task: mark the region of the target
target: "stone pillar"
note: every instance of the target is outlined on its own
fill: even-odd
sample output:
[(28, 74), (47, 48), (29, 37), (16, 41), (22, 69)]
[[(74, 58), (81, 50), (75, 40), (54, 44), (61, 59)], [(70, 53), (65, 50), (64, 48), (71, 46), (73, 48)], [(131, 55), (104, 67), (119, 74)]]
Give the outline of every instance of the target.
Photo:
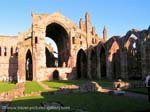
[(103, 34), (103, 40), (106, 41), (107, 39), (107, 30), (105, 26), (104, 25)]
[(143, 80), (146, 75), (146, 59), (145, 61), (146, 57), (145, 52), (145, 48), (143, 44), (141, 46), (141, 67), (142, 73), (141, 71), (142, 75), (142, 78)]
[(106, 64), (107, 68), (107, 71), (106, 69), (107, 77), (108, 79), (112, 79), (112, 72), (111, 63), (108, 59)]
[[(33, 50), (32, 55), (32, 64), (33, 72), (32, 70), (33, 76), (33, 80), (36, 80), (36, 69), (37, 71), (36, 66), (37, 68), (36, 63), (37, 57), (36, 46), (33, 40), (32, 42), (32, 52)], [(33, 37), (31, 38), (33, 39)]]
[(44, 68), (46, 67), (46, 63), (45, 48), (45, 30), (46, 30), (43, 24), (39, 24), (37, 20), (36, 22), (36, 18), (37, 18), (33, 13), (33, 17), (32, 20), (33, 18), (32, 31), (32, 45), (33, 55), (32, 53), (33, 61), (33, 80), (37, 80), (38, 74), (40, 74), (40, 68)]
[(125, 79), (128, 79), (128, 67), (127, 64), (128, 64), (127, 60), (128, 62), (127, 57), (127, 52), (126, 51), (122, 51), (121, 53), (120, 51), (121, 61), (120, 59), (121, 63), (121, 77)]
[(92, 35), (96, 35), (96, 29), (93, 25), (92, 30)]
[(91, 58), (90, 60), (91, 56), (90, 51), (88, 51), (87, 55), (88, 53), (87, 58), (87, 66), (88, 64), (87, 69), (87, 74), (89, 79), (93, 78), (91, 76)]
[(106, 75), (108, 79), (112, 79), (112, 64), (111, 53), (110, 55), (109, 51), (107, 51), (106, 60), (106, 69), (107, 67), (106, 71)]
[(79, 28), (84, 31), (85, 27), (82, 19), (81, 17), (79, 23)]
[(97, 78), (100, 79), (101, 79), (101, 73), (100, 60), (100, 54), (98, 49), (96, 55), (97, 53), (97, 69), (96, 67), (97, 73)]
[(74, 44), (72, 44), (72, 37), (75, 37), (75, 33), (73, 29), (71, 29), (69, 33), (69, 37), (70, 41), (69, 39), (70, 43), (70, 54), (69, 61), (71, 66), (69, 67), (76, 67), (76, 62), (78, 50), (76, 45)]
[(91, 29), (90, 28), (90, 15), (87, 11), (85, 15), (85, 19), (86, 31), (88, 33), (90, 33)]
[(18, 51), (19, 49), (18, 56), (18, 71), (17, 76), (18, 82), (24, 82), (27, 80), (25, 78), (26, 74), (26, 70), (24, 69), (26, 69), (25, 65), (26, 61), (25, 56), (26, 58), (24, 46), (20, 44), (22, 43), (19, 43), (18, 45)]

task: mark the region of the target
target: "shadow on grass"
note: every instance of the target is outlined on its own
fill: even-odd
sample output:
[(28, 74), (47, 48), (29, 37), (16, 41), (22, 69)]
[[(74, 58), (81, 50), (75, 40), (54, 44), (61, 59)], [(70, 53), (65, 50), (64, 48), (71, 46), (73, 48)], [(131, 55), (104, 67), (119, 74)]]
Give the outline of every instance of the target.
[(91, 80), (54, 80), (52, 81), (43, 81), (43, 83), (47, 85), (51, 88), (55, 89), (59, 89), (61, 87), (69, 85), (79, 85), (87, 82)]
[[(62, 80), (57, 80), (53, 81), (44, 81), (42, 82), (50, 87), (50, 88), (57, 89), (63, 86), (70, 85), (79, 85), (85, 83), (89, 81), (92, 81), (90, 80), (66, 80), (68, 81)], [(112, 88), (113, 86), (113, 79), (112, 81), (110, 80), (111, 81), (105, 80), (92, 80), (96, 82), (101, 86), (105, 88)]]
[[(8, 109), (8, 112), (21, 112), (19, 111), (28, 112), (44, 112), (48, 111), (55, 112), (78, 112), (80, 108), (83, 112), (101, 112), (99, 111), (108, 112), (115, 112), (117, 111), (130, 112), (138, 111), (137, 112), (141, 111), (144, 112), (150, 111), (150, 105), (149, 103), (137, 100), (134, 100), (130, 98), (123, 96), (111, 96), (107, 94), (99, 93), (95, 92), (89, 93), (78, 93), (60, 94), (44, 94), (47, 92), (45, 92), (40, 95), (42, 96), (34, 96), (18, 98), (14, 100), (11, 104)], [(52, 107), (43, 107), (42, 104), (44, 102), (49, 102), (47, 103), (56, 102), (61, 102), (63, 105), (62, 109), (61, 107), (54, 106)]]
[[(43, 92), (38, 96), (27, 96), (14, 99), (10, 104), (8, 108), (7, 107), (8, 112), (21, 112), (19, 111), (26, 112), (45, 112), (49, 111), (54, 112), (81, 112), (79, 111), (86, 112), (101, 112), (99, 111), (108, 112), (114, 112), (118, 111), (127, 112), (145, 112), (150, 111), (150, 103), (146, 102), (147, 101), (142, 101), (138, 99), (135, 99), (124, 96), (110, 96), (112, 95), (97, 92), (75, 93), (59, 94), (55, 94), (55, 91), (51, 91), (47, 92)], [(65, 85), (70, 85), (74, 84), (75, 85), (82, 84), (88, 81), (89, 80), (83, 80), (79, 81), (73, 80), (75, 81), (51, 81), (49, 82), (45, 81), (50, 85), (54, 83), (55, 85), (57, 82), (58, 86), (57, 87)], [(47, 104), (56, 103), (54, 102), (59, 102), (64, 106), (43, 106), (43, 104)], [(107, 86), (108, 84), (105, 82), (101, 81), (100, 83), (98, 80), (98, 83), (102, 84), (102, 83)], [(111, 81), (107, 83), (113, 83)]]

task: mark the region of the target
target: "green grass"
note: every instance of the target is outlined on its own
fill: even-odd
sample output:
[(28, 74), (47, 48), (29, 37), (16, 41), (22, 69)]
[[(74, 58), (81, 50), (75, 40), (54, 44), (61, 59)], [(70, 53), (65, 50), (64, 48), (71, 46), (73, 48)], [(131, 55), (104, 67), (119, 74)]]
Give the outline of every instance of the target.
[[(69, 85), (73, 85), (71, 84), (77, 85), (85, 83), (90, 80), (70, 80), (64, 81), (60, 80), (62, 81), (58, 80), (60, 81), (43, 81), (43, 83), (47, 85), (54, 90), (56, 90), (61, 87), (64, 86)], [(101, 86), (105, 88), (112, 88), (113, 86), (113, 81), (103, 80), (93, 80), (96, 82)]]
[(12, 83), (4, 82), (0, 82), (0, 93), (10, 91), (16, 88), (16, 85)]
[[(13, 101), (10, 106), (13, 107), (19, 107), (17, 106), (26, 107), (33, 107), (38, 106), (36, 107), (41, 107), (41, 103), (44, 101), (48, 102), (55, 101), (60, 101), (65, 107), (68, 106), (70, 107), (70, 110), (62, 111), (63, 110), (56, 111), (59, 112), (75, 112), (75, 109), (81, 109), (86, 111), (87, 112), (125, 112), (129, 112), (138, 111), (136, 112), (145, 111), (150, 111), (150, 105), (149, 103), (144, 101), (140, 101), (139, 99), (133, 99), (128, 97), (122, 96), (112, 96), (107, 94), (97, 93), (79, 93), (73, 94), (73, 93), (71, 94), (66, 94), (58, 95), (60, 94), (55, 95), (43, 96), (26, 97), (18, 98)], [(19, 111), (28, 112), (42, 112), (42, 110), (19, 110), (15, 109), (17, 110), (9, 110), (9, 112), (21, 112)], [(51, 112), (56, 112), (53, 110), (51, 110)], [(43, 110), (43, 112), (47, 111), (45, 110)]]
[(26, 94), (34, 92), (45, 91), (44, 88), (43, 88), (36, 82), (27, 81), (25, 84), (25, 93), (28, 93)]
[(57, 81), (43, 81), (42, 83), (46, 84), (47, 85), (54, 90), (56, 90), (61, 87), (68, 85), (76, 84), (74, 85), (82, 84), (86, 82), (86, 80), (69, 80), (67, 81), (61, 80)]

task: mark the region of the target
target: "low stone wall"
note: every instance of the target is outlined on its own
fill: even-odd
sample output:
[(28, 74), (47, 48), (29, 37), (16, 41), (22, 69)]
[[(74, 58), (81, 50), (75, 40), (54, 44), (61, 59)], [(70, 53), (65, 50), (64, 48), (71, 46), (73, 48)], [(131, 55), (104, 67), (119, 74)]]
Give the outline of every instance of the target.
[(70, 85), (62, 87), (57, 91), (54, 93), (57, 94), (72, 93), (79, 93), (92, 92), (101, 91), (102, 89), (101, 85), (100, 87), (99, 84), (95, 82), (90, 82), (90, 81), (84, 84), (78, 85)]
[(68, 68), (64, 67), (65, 68), (42, 68), (38, 71), (37, 78), (38, 81), (47, 80), (53, 80), (53, 73), (54, 71), (58, 71), (59, 75), (59, 80), (68, 80), (68, 78), (72, 71), (72, 68)]
[(24, 87), (24, 83), (17, 83), (16, 85), (16, 89), (15, 89), (11, 91), (0, 93), (0, 102), (7, 101), (12, 101), (12, 99), (17, 97), (24, 96), (24, 92), (25, 88)]

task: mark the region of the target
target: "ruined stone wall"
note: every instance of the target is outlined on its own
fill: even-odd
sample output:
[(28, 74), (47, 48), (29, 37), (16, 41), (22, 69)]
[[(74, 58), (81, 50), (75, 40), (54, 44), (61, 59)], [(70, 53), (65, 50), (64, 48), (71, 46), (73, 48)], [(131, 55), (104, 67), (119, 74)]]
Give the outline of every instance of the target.
[(15, 36), (0, 36), (0, 81), (9, 81), (16, 80), (17, 78), (18, 62), (18, 46), (17, 48), (18, 38)]
[[(90, 16), (88, 12), (85, 15), (85, 20), (80, 19), (79, 26), (58, 12), (51, 14), (40, 14), (32, 13), (32, 27), (26, 32), (19, 33), (17, 37), (5, 36), (0, 36), (0, 80), (8, 80), (13, 77), (14, 80), (18, 79), (18, 82), (22, 82), (26, 81), (26, 67), (27, 53), (29, 50), (31, 54), (32, 64), (32, 72), (33, 80), (53, 80), (53, 73), (56, 69), (56, 66), (46, 66), (46, 62), (51, 58), (46, 58), (45, 46), (51, 53), (54, 49), (47, 45), (46, 46), (45, 37), (49, 37), (55, 41), (58, 48), (58, 60), (55, 58), (58, 62), (58, 66), (57, 69), (60, 75), (59, 79), (63, 80), (67, 80), (77, 78), (99, 79), (106, 78), (110, 79), (121, 78), (125, 79), (140, 78), (144, 78), (150, 71), (150, 54), (150, 30), (145, 30), (139, 31), (134, 29), (127, 32), (125, 36), (114, 36), (107, 40), (107, 30), (104, 26), (103, 33), (103, 37), (101, 38), (97, 35), (95, 27), (91, 25)], [(18, 55), (17, 57), (16, 48), (18, 48)]]
[(26, 57), (28, 50), (32, 53), (32, 45), (31, 41), (32, 43), (32, 39), (31, 35), (28, 35), (32, 32), (26, 32), (24, 33), (20, 33), (18, 36), (18, 46), (19, 50), (18, 57), (18, 75), (17, 73), (18, 82), (24, 82), (26, 78)]
[[(81, 21), (81, 27), (79, 27), (74, 23), (67, 18), (62, 15), (61, 13), (57, 12), (56, 13), (50, 14), (37, 14), (33, 13), (32, 15), (33, 19), (33, 24), (32, 31), (33, 33), (32, 38), (33, 46), (36, 46), (34, 47), (33, 48), (33, 55), (34, 59), (33, 66), (36, 78), (40, 76), (38, 75), (41, 69), (48, 69), (50, 68), (46, 68), (45, 63), (46, 63), (45, 56), (45, 50), (44, 46), (45, 42), (45, 38), (46, 34), (48, 36), (50, 35), (45, 31), (48, 31), (52, 29), (47, 29), (47, 26), (52, 25), (57, 25), (65, 30), (68, 37), (68, 40), (65, 40), (68, 47), (66, 47), (63, 51), (58, 53), (65, 53), (62, 55), (64, 59), (66, 55), (68, 58), (68, 60), (63, 64), (61, 64), (66, 66), (64, 67), (68, 67), (68, 71), (71, 67), (74, 74), (75, 76), (76, 68), (76, 63), (78, 51), (81, 49), (85, 50), (92, 46), (95, 46), (99, 41), (99, 39), (98, 34), (97, 36), (94, 26), (91, 31), (90, 21), (90, 17), (88, 13), (86, 13), (85, 20), (85, 21), (83, 24)], [(35, 38), (37, 37), (38, 39), (38, 43), (35, 43)], [(58, 45), (59, 47), (59, 43), (55, 43)], [(64, 41), (63, 39), (62, 43), (63, 45), (63, 41)], [(49, 34), (52, 36), (54, 35)], [(56, 28), (55, 26), (54, 29)], [(57, 33), (56, 31), (55, 33)], [(56, 36), (55, 38), (57, 38)]]
[(72, 73), (72, 68), (59, 68), (53, 67), (51, 68), (42, 68), (40, 69), (38, 74), (37, 75), (37, 81), (48, 80), (55, 80), (53, 74), (54, 76), (54, 72), (58, 72), (58, 80), (67, 80), (72, 79), (72, 78), (74, 74), (70, 74)]

